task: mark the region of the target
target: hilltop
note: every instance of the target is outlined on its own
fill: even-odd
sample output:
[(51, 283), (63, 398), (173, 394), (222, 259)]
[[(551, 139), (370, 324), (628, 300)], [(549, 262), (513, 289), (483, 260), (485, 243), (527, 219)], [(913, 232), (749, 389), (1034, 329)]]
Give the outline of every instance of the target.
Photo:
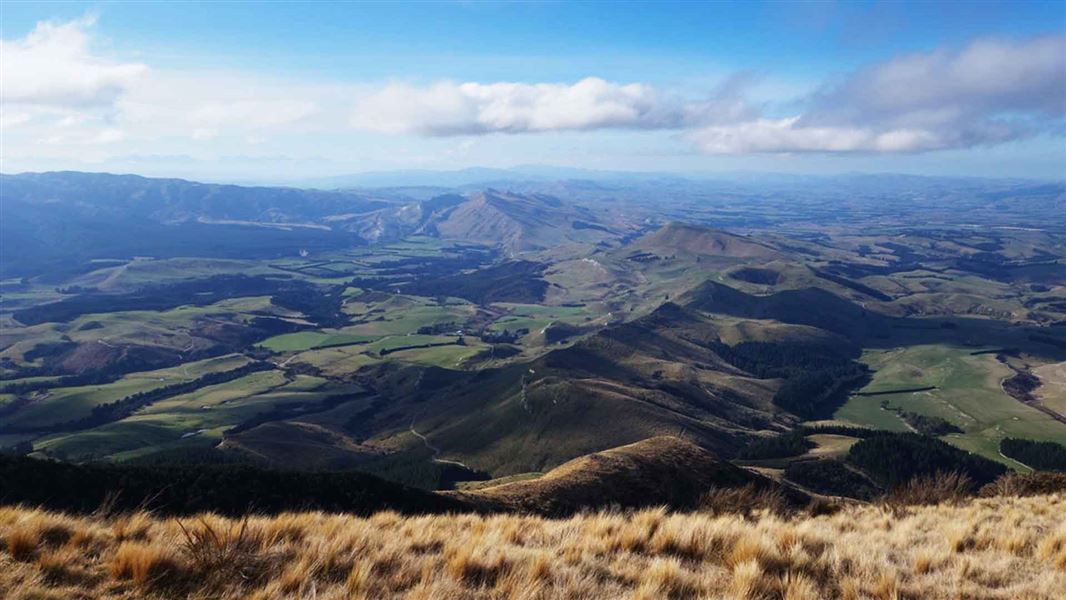
[(694, 444), (675, 437), (662, 436), (570, 460), (538, 478), (487, 486), (471, 492), (451, 493), (461, 500), (493, 510), (503, 510), (552, 515), (565, 515), (594, 508), (668, 506), (675, 509), (690, 509), (698, 505), (703, 494), (718, 488), (738, 488), (749, 485), (764, 489), (776, 489), (777, 485), (752, 472), (736, 467)]
[(713, 256), (765, 260), (772, 260), (783, 256), (780, 252), (767, 243), (708, 227), (680, 222), (671, 222), (638, 240), (632, 246), (638, 249), (654, 253), (670, 255), (679, 253), (694, 256)]
[(443, 238), (501, 245), (508, 253), (547, 249), (562, 243), (579, 243), (592, 244), (620, 237), (619, 233), (604, 225), (592, 210), (564, 202), (558, 198), (540, 194), (525, 195), (489, 190), (474, 194), (461, 203), (433, 215), (424, 226), (424, 231), (433, 233)]

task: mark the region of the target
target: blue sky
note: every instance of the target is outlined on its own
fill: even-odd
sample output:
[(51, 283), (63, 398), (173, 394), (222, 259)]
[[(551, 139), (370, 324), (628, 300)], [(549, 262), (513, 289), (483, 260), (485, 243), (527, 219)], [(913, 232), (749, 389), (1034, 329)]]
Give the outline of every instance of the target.
[(1062, 178), (1066, 167), (1064, 139), (1066, 4), (1061, 2), (801, 3), (379, 3), (357, 4), (213, 3), (3, 3), (0, 34), (3, 40), (3, 172), (55, 169), (103, 170), (228, 180), (282, 180), (385, 169), (432, 169), (539, 164), (609, 169), (689, 172), (751, 170), (821, 173), (867, 171)]

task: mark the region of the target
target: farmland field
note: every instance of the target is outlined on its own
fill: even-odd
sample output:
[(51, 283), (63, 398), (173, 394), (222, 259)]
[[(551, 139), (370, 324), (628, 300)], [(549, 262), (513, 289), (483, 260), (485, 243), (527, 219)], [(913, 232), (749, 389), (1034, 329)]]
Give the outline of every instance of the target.
[(873, 396), (853, 396), (834, 415), (837, 419), (862, 425), (904, 432), (910, 428), (893, 412), (880, 407), (884, 401), (889, 409), (900, 409), (924, 415), (940, 417), (962, 429), (964, 433), (947, 435), (944, 439), (950, 443), (990, 458), (1013, 463), (999, 454), (998, 442), (1007, 436), (1066, 443), (1066, 428), (1045, 414), (1021, 403), (1004, 392), (1001, 386), (1001, 381), (1015, 373), (997, 360), (994, 353), (973, 355), (979, 349), (935, 345), (867, 351), (862, 358), (875, 372), (872, 381), (859, 391), (864, 393), (926, 387), (936, 387), (932, 390)]
[(248, 363), (248, 359), (240, 355), (230, 355), (185, 364), (175, 367), (153, 371), (131, 373), (112, 383), (97, 385), (52, 388), (9, 420), (7, 424), (18, 427), (40, 427), (74, 420), (87, 416), (94, 407), (126, 396), (159, 388), (181, 382), (190, 381), (206, 374), (234, 369)]
[(1042, 403), (1061, 414), (1066, 414), (1066, 361), (1044, 365), (1032, 370), (1040, 379), (1043, 385), (1036, 391)]
[(330, 396), (357, 392), (359, 387), (332, 384), (323, 378), (301, 376), (288, 380), (281, 371), (267, 371), (253, 374), (222, 384), (204, 387), (194, 392), (173, 397), (157, 402), (122, 420), (87, 431), (48, 437), (39, 442), (44, 451), (72, 458), (110, 458), (121, 460), (164, 449), (217, 444), (223, 438), (223, 431), (259, 414), (281, 406), (318, 402)]
[(365, 343), (377, 339), (373, 336), (309, 331), (296, 333), (284, 334), (265, 340), (261, 345), (276, 352), (297, 352), (317, 348)]

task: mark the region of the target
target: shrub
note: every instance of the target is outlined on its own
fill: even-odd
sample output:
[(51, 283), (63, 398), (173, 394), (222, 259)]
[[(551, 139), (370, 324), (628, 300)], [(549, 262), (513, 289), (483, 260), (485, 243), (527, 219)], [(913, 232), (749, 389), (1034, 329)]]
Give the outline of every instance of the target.
[(23, 561), (31, 559), (35, 554), (40, 543), (40, 538), (38, 532), (34, 529), (24, 526), (12, 530), (7, 536), (6, 545), (8, 553), (16, 560)]
[(718, 487), (704, 493), (701, 497), (698, 505), (700, 511), (716, 514), (726, 514), (739, 513), (747, 516), (757, 510), (767, 510), (775, 514), (786, 514), (792, 511), (792, 506), (780, 488), (776, 487), (760, 487), (753, 484), (749, 484), (739, 487)]
[(924, 435), (937, 437), (947, 435), (951, 433), (961, 433), (962, 431), (959, 427), (940, 417), (924, 415), (908, 411), (899, 411), (899, 416), (909, 425), (920, 433)]
[(427, 513), (461, 509), (463, 505), (458, 501), (393, 483), (368, 474), (352, 471), (324, 472), (301, 472), (274, 470), (239, 464), (143, 466), (63, 463), (0, 454), (0, 503), (38, 505), (49, 509), (101, 515), (144, 508), (167, 514), (188, 514), (208, 511), (234, 515), (246, 514), (250, 509), (275, 513), (290, 509), (314, 509), (366, 514), (388, 507), (407, 513)]
[(77, 559), (78, 549), (69, 547), (48, 550), (41, 553), (37, 560), (37, 564), (47, 582), (54, 584), (59, 584), (67, 582), (76, 583), (80, 577), (84, 577), (85, 572), (77, 566)]
[(869, 376), (866, 366), (853, 360), (859, 353), (858, 348), (849, 345), (809, 344), (770, 342), (742, 342), (732, 346), (720, 342), (713, 345), (713, 350), (727, 362), (760, 378), (785, 378), (785, 382), (775, 395), (773, 401), (776, 405), (805, 418), (814, 418), (820, 415), (826, 415), (845, 400), (847, 391), (863, 382)]
[(799, 429), (804, 435), (827, 434), (838, 435), (862, 439), (878, 435), (889, 434), (888, 431), (863, 427), (828, 424), (820, 424), (803, 426)]
[(957, 472), (939, 472), (932, 475), (924, 475), (915, 477), (904, 484), (893, 488), (881, 499), (884, 504), (894, 507), (921, 505), (950, 504), (955, 505), (974, 493), (975, 487), (972, 480), (964, 474)]
[(477, 550), (468, 546), (450, 549), (446, 555), (446, 570), (455, 579), (475, 586), (494, 585), (496, 581), (508, 568), (508, 563), (503, 554), (499, 553), (486, 557), (487, 552)]
[(1001, 496), (1031, 496), (1052, 494), (1066, 492), (1066, 473), (1050, 472), (1038, 472), (1026, 474), (1011, 472), (1007, 473), (980, 489), (979, 494), (984, 497)]
[(812, 419), (828, 415), (845, 401), (849, 390), (859, 386), (869, 379), (869, 374), (865, 366), (860, 363), (852, 362), (840, 366), (802, 373), (789, 377), (776, 393), (773, 399), (774, 404), (806, 419)]
[(264, 558), (261, 552), (262, 544), (261, 536), (249, 530), (247, 518), (222, 524), (217, 522), (214, 526), (207, 518), (201, 517), (198, 522), (187, 526), (177, 519), (177, 523), (184, 537), (180, 546), (183, 554), (196, 572), (204, 576), (225, 580), (238, 576), (244, 580), (253, 580), (261, 574), (264, 563)]

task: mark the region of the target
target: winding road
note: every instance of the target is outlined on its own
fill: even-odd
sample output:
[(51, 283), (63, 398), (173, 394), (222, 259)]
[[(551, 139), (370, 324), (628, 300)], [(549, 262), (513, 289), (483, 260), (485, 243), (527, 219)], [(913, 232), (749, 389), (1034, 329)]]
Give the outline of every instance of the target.
[(430, 442), (426, 436), (417, 431), (414, 427), (414, 419), (409, 428), (410, 432), (420, 439), (428, 449), (432, 451), (433, 455), (432, 460), (438, 463), (457, 465), (465, 469), (471, 469), (462, 462), (438, 458), (440, 456), (441, 450)]

